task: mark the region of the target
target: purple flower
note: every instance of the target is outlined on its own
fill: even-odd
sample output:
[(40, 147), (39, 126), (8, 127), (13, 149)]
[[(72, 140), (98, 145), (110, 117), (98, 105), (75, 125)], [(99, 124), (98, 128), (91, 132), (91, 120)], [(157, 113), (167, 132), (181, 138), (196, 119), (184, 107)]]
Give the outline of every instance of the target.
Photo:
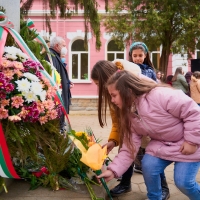
[(10, 92), (14, 90), (14, 85), (11, 83), (6, 84), (6, 88), (5, 86), (6, 92)]
[(42, 79), (42, 75), (40, 71), (38, 71), (34, 74), (39, 78)]
[(39, 63), (39, 65), (38, 65), (40, 70), (44, 70), (43, 66)]
[(5, 89), (5, 88), (7, 84), (6, 80), (2, 78), (0, 78), (0, 89)]
[(5, 73), (0, 72), (0, 79), (5, 79), (7, 77), (3, 74)]
[(60, 118), (63, 112), (62, 111), (62, 106), (63, 105), (59, 104), (56, 109), (56, 110), (58, 114), (59, 119)]
[(6, 93), (2, 91), (0, 93), (0, 99), (5, 99), (6, 97)]

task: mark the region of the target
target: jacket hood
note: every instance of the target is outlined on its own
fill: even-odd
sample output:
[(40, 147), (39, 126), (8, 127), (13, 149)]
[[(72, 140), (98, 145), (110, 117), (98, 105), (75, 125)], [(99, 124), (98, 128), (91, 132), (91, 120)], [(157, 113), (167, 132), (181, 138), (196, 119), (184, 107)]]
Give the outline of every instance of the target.
[(200, 79), (197, 79), (193, 76), (191, 76), (191, 80), (194, 82), (196, 82)]

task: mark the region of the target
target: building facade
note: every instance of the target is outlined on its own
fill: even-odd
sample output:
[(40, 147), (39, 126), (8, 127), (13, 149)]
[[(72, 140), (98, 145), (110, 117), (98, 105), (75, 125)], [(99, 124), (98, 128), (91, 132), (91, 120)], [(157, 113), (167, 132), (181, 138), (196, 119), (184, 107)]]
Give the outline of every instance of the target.
[[(64, 19), (59, 18), (59, 11), (55, 19), (51, 19), (51, 24), (52, 32), (51, 36), (46, 30), (44, 20), (44, 14), (42, 2), (41, 0), (35, 0), (32, 8), (29, 12), (29, 17), (34, 21), (35, 27), (39, 33), (43, 36), (51, 38), (55, 36), (59, 36), (63, 37), (66, 41), (68, 51), (66, 59), (67, 61), (67, 68), (69, 75), (70, 80), (74, 83), (75, 87), (71, 89), (72, 97), (72, 105), (70, 110), (95, 110), (97, 103), (97, 87), (93, 82), (90, 77), (90, 73), (95, 63), (100, 60), (108, 60), (112, 61), (116, 58), (128, 59), (128, 55), (129, 49), (128, 47), (121, 51), (117, 46), (112, 39), (112, 35), (107, 33), (106, 32), (103, 26), (101, 26), (101, 39), (102, 45), (100, 51), (97, 51), (95, 47), (95, 39), (89, 31), (88, 36), (88, 49), (86, 50), (84, 46), (84, 38), (85, 34), (84, 29), (84, 25), (83, 10), (79, 10), (78, 13), (70, 18)], [(191, 70), (190, 60), (187, 60), (187, 55), (182, 56), (178, 54), (170, 56), (168, 70), (167, 74), (173, 74), (177, 67), (182, 66), (184, 71), (186, 72)], [(150, 53), (151, 59), (155, 67), (158, 67), (159, 60), (162, 47), (156, 49)], [(104, 0), (99, 0), (99, 5), (98, 12), (102, 14), (106, 14), (105, 9), (105, 4)], [(199, 46), (199, 50), (195, 51), (193, 58), (200, 58), (200, 44)], [(74, 6), (69, 4), (70, 8)]]

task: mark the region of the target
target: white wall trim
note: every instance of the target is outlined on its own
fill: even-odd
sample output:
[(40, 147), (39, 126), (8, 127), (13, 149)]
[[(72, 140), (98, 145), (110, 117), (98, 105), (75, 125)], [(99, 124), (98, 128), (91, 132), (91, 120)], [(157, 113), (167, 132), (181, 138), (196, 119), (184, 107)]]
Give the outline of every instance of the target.
[[(84, 40), (85, 34), (86, 33), (81, 31), (83, 30), (78, 30), (75, 32), (67, 32), (66, 36), (67, 38), (67, 39), (75, 41), (76, 39), (80, 38)], [(88, 32), (88, 40), (92, 38), (92, 36), (91, 32)]]
[[(45, 14), (49, 14), (50, 16), (50, 10), (45, 10), (47, 11), (41, 10), (31, 10), (28, 12), (28, 16), (43, 16)], [(83, 16), (84, 12), (84, 10), (78, 10), (78, 12), (75, 12), (71, 15), (74, 16)], [(109, 13), (104, 10), (98, 10), (98, 13), (101, 14), (107, 14)], [(60, 11), (58, 11), (58, 15), (60, 15)], [(126, 13), (122, 11), (121, 13)], [(56, 11), (55, 12), (56, 14)]]

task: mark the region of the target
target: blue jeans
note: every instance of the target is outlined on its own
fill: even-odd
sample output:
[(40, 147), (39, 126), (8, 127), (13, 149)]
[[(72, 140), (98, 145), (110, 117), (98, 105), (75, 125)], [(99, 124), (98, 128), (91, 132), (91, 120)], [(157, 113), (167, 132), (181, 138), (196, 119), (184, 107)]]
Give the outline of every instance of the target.
[[(142, 160), (142, 164), (143, 174), (145, 182), (147, 189), (147, 195), (149, 200), (162, 200), (162, 195), (161, 182), (160, 175), (169, 164), (173, 163), (173, 161), (166, 160), (147, 154), (145, 154)], [(191, 200), (200, 200), (200, 186), (196, 181), (196, 176), (200, 167), (200, 162), (174, 162), (175, 163), (174, 168), (174, 181), (177, 188)]]

